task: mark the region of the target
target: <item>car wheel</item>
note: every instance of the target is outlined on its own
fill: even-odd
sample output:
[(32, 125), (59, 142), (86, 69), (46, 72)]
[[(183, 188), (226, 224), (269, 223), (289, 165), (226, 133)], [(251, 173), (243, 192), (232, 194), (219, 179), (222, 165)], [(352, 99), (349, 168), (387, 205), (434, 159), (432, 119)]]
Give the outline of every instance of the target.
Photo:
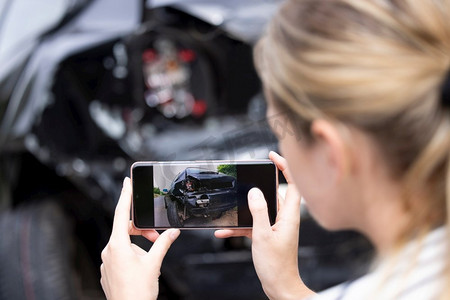
[(1, 238), (0, 249), (0, 299), (77, 299), (79, 295), (71, 265), (71, 254), (73, 246), (70, 229), (67, 218), (57, 204), (49, 201), (36, 202), (11, 211), (6, 211), (0, 215), (0, 234)]
[(175, 201), (169, 200), (167, 202), (167, 215), (169, 223), (172, 227), (183, 227), (184, 223), (184, 222), (179, 213), (179, 206)]
[(220, 218), (221, 217), (223, 213), (222, 212), (218, 212), (216, 213), (211, 213), (210, 215), (212, 220), (215, 220)]

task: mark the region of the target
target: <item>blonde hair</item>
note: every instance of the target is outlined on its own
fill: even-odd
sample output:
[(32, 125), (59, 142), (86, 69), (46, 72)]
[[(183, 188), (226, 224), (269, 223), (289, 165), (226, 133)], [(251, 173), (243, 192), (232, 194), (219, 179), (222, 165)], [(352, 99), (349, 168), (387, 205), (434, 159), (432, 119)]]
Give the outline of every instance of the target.
[[(450, 2), (446, 0), (372, 0), (287, 0), (269, 25), (268, 30), (255, 47), (255, 63), (268, 95), (277, 107), (289, 113), (291, 121), (301, 122), (300, 130), (304, 138), (311, 139), (309, 125), (315, 119), (326, 118), (359, 128), (373, 137), (392, 172), (392, 176), (404, 183), (404, 206), (414, 214), (407, 236), (445, 224), (450, 233), (450, 105), (445, 108), (440, 101), (441, 85), (450, 70)], [(413, 203), (409, 195), (420, 192), (423, 199), (422, 203)]]

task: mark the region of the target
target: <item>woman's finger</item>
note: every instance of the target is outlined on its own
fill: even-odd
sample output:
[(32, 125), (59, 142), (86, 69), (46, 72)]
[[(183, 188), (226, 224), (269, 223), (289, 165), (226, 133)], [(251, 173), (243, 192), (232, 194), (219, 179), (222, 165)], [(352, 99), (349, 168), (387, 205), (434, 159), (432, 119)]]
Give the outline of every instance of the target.
[(220, 238), (239, 237), (246, 237), (251, 238), (252, 236), (252, 229), (223, 229), (219, 230), (216, 230), (214, 234), (216, 238)]
[(281, 156), (272, 150), (269, 154), (270, 158), (283, 173), (288, 183), (285, 195), (283, 198), (279, 193), (278, 198), (279, 207), (278, 205), (277, 223), (281, 220), (285, 220), (287, 223), (292, 222), (292, 224), (296, 224), (299, 222), (301, 197), (299, 192), (294, 184), (292, 183), (290, 174), (287, 165), (287, 161)]
[(127, 177), (124, 179), (122, 191), (118, 202), (115, 211), (113, 226), (111, 237), (117, 237), (122, 240), (127, 240), (130, 242), (129, 234), (128, 234), (130, 214), (132, 191), (130, 179)]
[(129, 235), (133, 235), (138, 236), (140, 235), (152, 242), (155, 242), (158, 237), (159, 237), (159, 233), (155, 230), (154, 229), (146, 230), (140, 230), (135, 228), (132, 221), (129, 221), (129, 226), (128, 231)]
[(287, 188), (286, 194), (283, 203), (283, 207), (279, 211), (277, 218), (277, 223), (281, 222), (289, 226), (293, 226), (298, 227), (300, 220), (300, 209), (301, 197), (294, 184), (289, 184)]
[(141, 231), (141, 235), (147, 239), (148, 240), (152, 242), (154, 242), (159, 238), (160, 234), (155, 230), (143, 230), (145, 231)]
[(152, 270), (160, 270), (162, 262), (168, 250), (172, 244), (178, 237), (180, 234), (180, 229), (169, 229), (164, 231), (155, 242), (149, 251), (147, 256), (154, 265)]
[(287, 164), (287, 161), (281, 156), (277, 153), (273, 151), (270, 151), (269, 156), (270, 160), (272, 160), (280, 171), (282, 172), (288, 184), (292, 182), (292, 178), (289, 171)]

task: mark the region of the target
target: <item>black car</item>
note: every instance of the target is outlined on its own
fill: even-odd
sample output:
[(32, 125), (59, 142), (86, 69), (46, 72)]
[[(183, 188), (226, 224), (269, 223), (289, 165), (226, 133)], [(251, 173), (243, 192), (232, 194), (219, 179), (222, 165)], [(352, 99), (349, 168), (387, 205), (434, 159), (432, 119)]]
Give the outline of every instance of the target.
[(224, 213), (237, 207), (238, 198), (236, 177), (209, 170), (197, 168), (187, 168), (179, 173), (171, 184), (170, 189), (165, 197), (165, 203), (167, 210), (168, 221), (172, 227), (184, 227), (184, 221), (192, 217), (197, 217), (217, 219)]

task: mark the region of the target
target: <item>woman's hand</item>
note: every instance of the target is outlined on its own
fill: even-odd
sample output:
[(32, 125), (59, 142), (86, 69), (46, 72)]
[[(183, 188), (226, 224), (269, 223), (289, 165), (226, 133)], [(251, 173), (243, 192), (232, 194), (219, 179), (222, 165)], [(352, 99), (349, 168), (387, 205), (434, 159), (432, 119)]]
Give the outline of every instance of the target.
[[(141, 231), (134, 228), (129, 219), (131, 203), (131, 188), (130, 179), (126, 177), (120, 198), (116, 208), (112, 232), (110, 239), (103, 251), (101, 255), (103, 263), (100, 268), (101, 272), (101, 284), (107, 298), (110, 299), (156, 299), (159, 291), (158, 281), (161, 265), (164, 257), (173, 242), (180, 234), (180, 230), (170, 229), (160, 235), (154, 230), (146, 231)], [(136, 245), (131, 243), (130, 235), (141, 235), (154, 242), (148, 253)]]
[(215, 232), (216, 237), (222, 238), (234, 236), (246, 236), (252, 238), (252, 255), (255, 268), (264, 290), (268, 297), (272, 299), (300, 299), (314, 293), (304, 285), (299, 275), (298, 262), (298, 243), (300, 219), (300, 201), (301, 197), (292, 181), (285, 159), (274, 152), (270, 152), (269, 157), (283, 173), (288, 183), (288, 186), (285, 199), (279, 198), (279, 208), (275, 225), (271, 226), (268, 215), (267, 204), (261, 191), (255, 188), (249, 191), (248, 198), (249, 206), (253, 219), (253, 228), (250, 230), (219, 230)]

